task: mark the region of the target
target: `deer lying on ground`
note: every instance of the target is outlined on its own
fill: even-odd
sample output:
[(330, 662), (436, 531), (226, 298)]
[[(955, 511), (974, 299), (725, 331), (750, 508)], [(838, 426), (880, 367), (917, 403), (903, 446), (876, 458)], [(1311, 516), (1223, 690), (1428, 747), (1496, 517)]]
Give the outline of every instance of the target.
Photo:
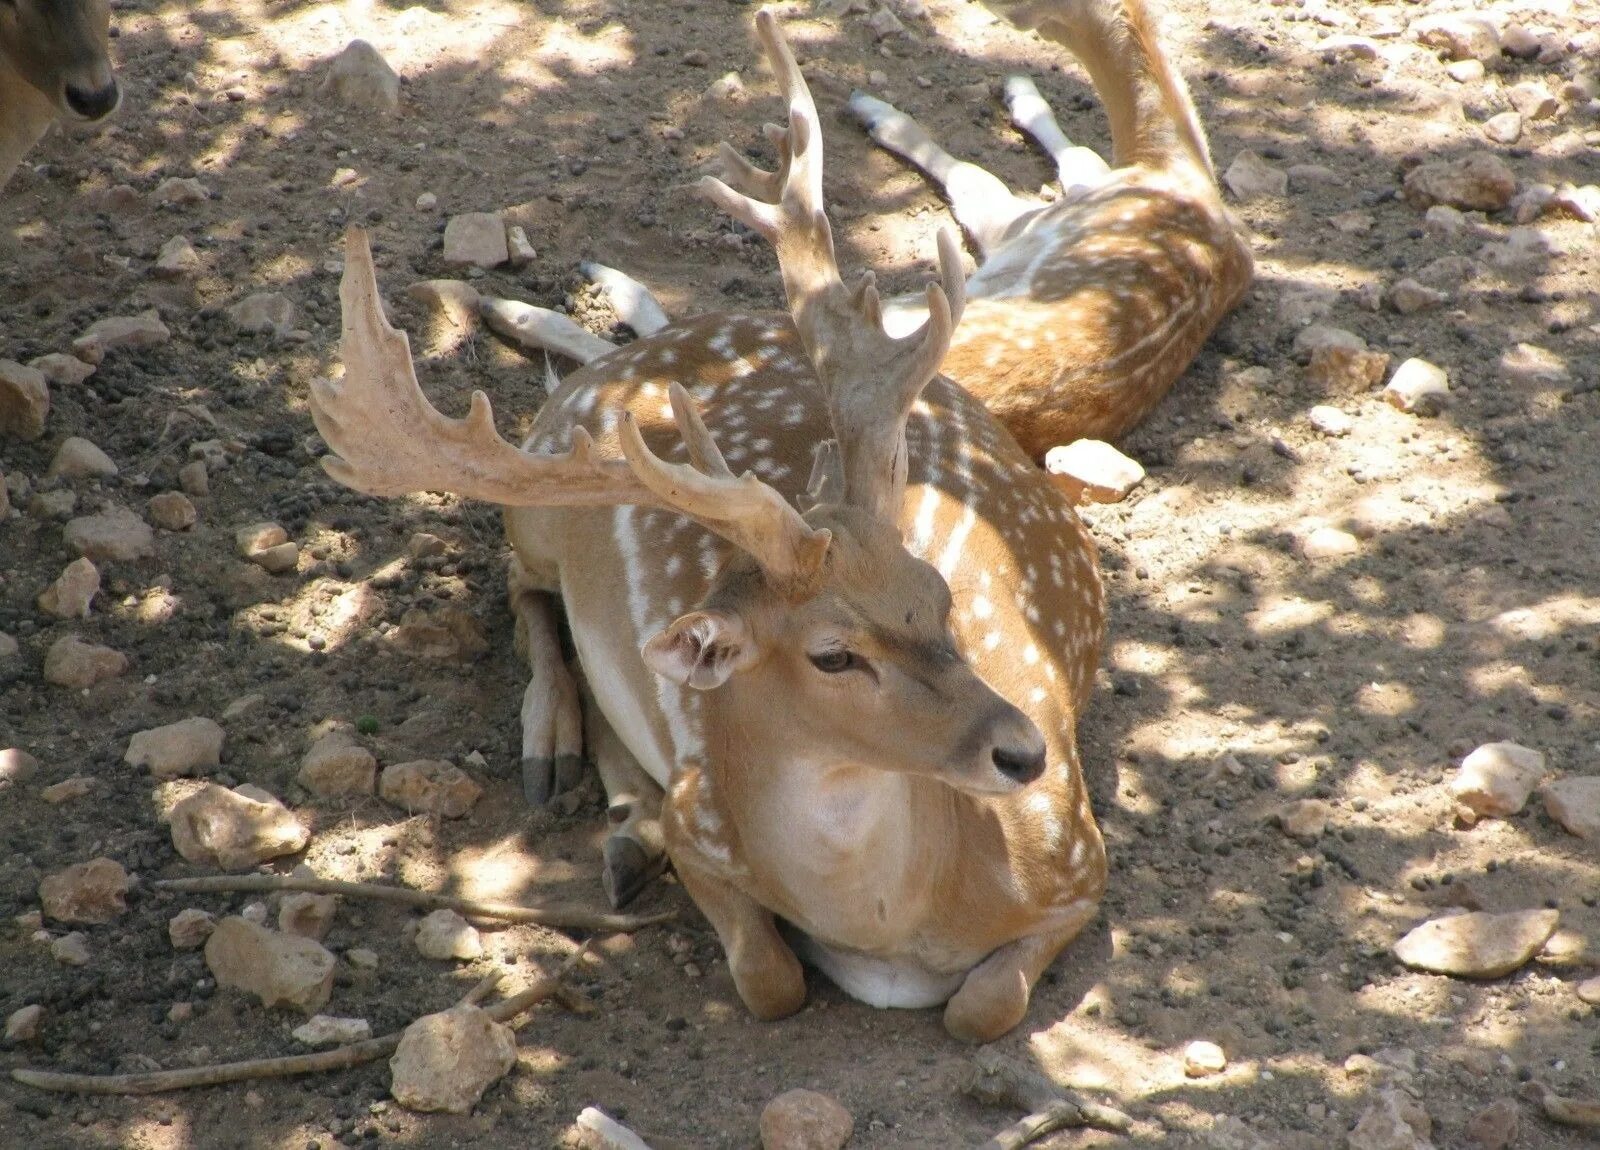
[[(1049, 449), (1084, 438), (1114, 440), (1140, 422), (1187, 368), (1205, 340), (1248, 289), (1254, 265), (1243, 233), (1221, 201), (1204, 134), (1185, 84), (1163, 54), (1144, 0), (988, 0), (1008, 20), (1067, 46), (1086, 67), (1111, 121), (1113, 165), (1067, 138), (1030, 80), (1013, 76), (1004, 87), (1012, 119), (1052, 155), (1062, 195), (1052, 204), (1014, 194), (992, 174), (945, 153), (913, 119), (880, 100), (855, 92), (848, 107), (878, 144), (922, 169), (940, 185), (980, 264), (965, 285), (969, 305), (941, 370), (986, 405), (1034, 458), (1046, 460)], [(492, 299), (484, 305), (490, 325), (530, 347), (557, 350), (583, 360), (608, 352), (610, 346), (558, 314)], [(644, 335), (660, 323), (660, 310), (644, 287), (609, 269), (599, 268), (595, 278), (616, 304), (620, 317)], [(918, 298), (888, 300), (884, 324), (893, 335), (916, 327), (926, 316)], [(739, 155), (725, 149), (724, 164), (742, 165)], [(502, 321), (514, 313), (523, 326)]]
[(420, 391), (405, 338), (384, 320), (365, 237), (351, 234), (342, 289), (344, 380), (314, 383), (311, 406), (335, 480), (371, 494), (440, 490), (503, 504), (518, 565), (514, 609), (535, 670), (534, 717), (552, 710), (551, 667), (559, 667), (547, 593), (560, 591), (589, 689), (627, 754), (600, 757), (605, 782), (656, 788), (667, 847), (681, 881), (720, 935), (738, 993), (759, 1018), (793, 1013), (806, 996), (797, 948), (852, 995), (879, 1006), (944, 1006), (947, 1029), (968, 1040), (990, 1041), (1021, 1021), (1038, 974), (1094, 916), (1105, 883), (1105, 856), (1076, 755), (1076, 720), (1091, 690), (1106, 610), (1093, 545), (1069, 505), (983, 406), (936, 372), (963, 312), (959, 253), (948, 235), (939, 244), (940, 283), (926, 291), (924, 324), (900, 338), (887, 335), (870, 273), (853, 289), (841, 282), (822, 196), (822, 144), (815, 106), (770, 12), (756, 23), (789, 109), (787, 127), (770, 133), (781, 157), (775, 175), (743, 165), (705, 188), (712, 199), (775, 246), (789, 303), (789, 315), (716, 314), (669, 326), (572, 374), (551, 397), (520, 450), (498, 436), (482, 392), (461, 421), (437, 413)]
[(109, 54), (109, 0), (0, 0), (0, 189), (4, 188), (22, 159), (58, 118), (94, 123), (114, 113), (121, 99)]

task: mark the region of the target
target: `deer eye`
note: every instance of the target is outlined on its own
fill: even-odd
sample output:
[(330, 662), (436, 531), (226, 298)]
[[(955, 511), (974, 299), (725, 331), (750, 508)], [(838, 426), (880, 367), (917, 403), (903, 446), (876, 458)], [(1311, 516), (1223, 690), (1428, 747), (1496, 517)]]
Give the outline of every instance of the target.
[(809, 660), (820, 671), (826, 674), (838, 674), (849, 670), (862, 668), (866, 665), (861, 658), (845, 648), (839, 648), (808, 655)]

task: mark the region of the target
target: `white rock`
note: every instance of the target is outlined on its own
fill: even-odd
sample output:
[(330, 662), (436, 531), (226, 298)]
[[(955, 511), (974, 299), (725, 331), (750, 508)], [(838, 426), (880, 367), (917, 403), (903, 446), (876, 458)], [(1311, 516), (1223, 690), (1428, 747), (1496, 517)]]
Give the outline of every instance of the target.
[(1559, 109), (1559, 102), (1544, 83), (1535, 80), (1522, 82), (1511, 87), (1507, 92), (1507, 96), (1514, 109), (1524, 118), (1531, 121), (1543, 120), (1554, 116)]
[(1426, 286), (1411, 278), (1407, 277), (1400, 280), (1389, 290), (1389, 301), (1397, 312), (1407, 315), (1438, 308), (1449, 300), (1448, 294)]
[(1576, 996), (1582, 1001), (1591, 1005), (1600, 1005), (1600, 976), (1595, 976), (1584, 980), (1577, 985), (1575, 989)]
[(345, 952), (345, 957), (353, 969), (363, 971), (372, 971), (377, 969), (379, 962), (377, 953), (367, 948), (353, 948)]
[(206, 463), (200, 459), (187, 464), (179, 470), (178, 476), (181, 489), (187, 495), (199, 498), (209, 495), (209, 477)]
[(186, 206), (206, 201), (210, 196), (209, 189), (199, 180), (195, 178), (168, 177), (161, 182), (151, 195), (152, 202), (157, 206)]
[(61, 922), (96, 925), (109, 922), (126, 912), (126, 894), (133, 884), (124, 868), (112, 859), (102, 857), (70, 866), (45, 877), (39, 885), (39, 895), (44, 917)]
[(509, 258), (505, 223), (499, 213), (465, 213), (450, 218), (446, 225), (442, 258), (445, 263), (453, 266), (491, 268), (507, 262)]
[(379, 780), (379, 794), (383, 799), (412, 813), (428, 813), (450, 818), (465, 817), (481, 795), (481, 789), (467, 774), (448, 762), (433, 760), (418, 760), (393, 765), (384, 769)]
[(432, 211), (436, 209), (438, 201), (436, 194), (429, 192), (420, 193), (415, 202), (415, 207), (421, 211)]
[(1453, 79), (1462, 84), (1472, 84), (1483, 80), (1486, 74), (1486, 69), (1482, 61), (1471, 59), (1452, 62), (1446, 66), (1446, 73)]
[(1423, 1106), (1400, 1089), (1391, 1087), (1380, 1091), (1378, 1097), (1361, 1116), (1347, 1138), (1348, 1150), (1434, 1150), (1430, 1139), (1432, 1123)]
[(158, 312), (150, 310), (138, 315), (109, 317), (94, 322), (72, 344), (73, 352), (77, 357), (91, 364), (99, 364), (108, 351), (125, 348), (136, 348), (160, 345), (170, 339), (170, 331), (161, 320)]
[(807, 1089), (792, 1089), (774, 1098), (763, 1109), (759, 1122), (759, 1130), (763, 1150), (840, 1150), (853, 1135), (853, 1116), (831, 1095)]
[(1515, 971), (1537, 955), (1559, 924), (1559, 911), (1547, 909), (1499, 914), (1476, 912), (1431, 920), (1415, 928), (1395, 944), (1394, 953), (1405, 965), (1435, 973), (1472, 978), (1495, 978)]
[(297, 568), (299, 559), (299, 545), (291, 541), (257, 551), (249, 556), (250, 561), (272, 574), (282, 574), (293, 571)]
[(100, 577), (95, 565), (86, 558), (79, 558), (68, 565), (52, 585), (39, 595), (36, 605), (46, 613), (62, 619), (76, 618), (85, 619), (89, 616), (93, 600), (100, 590)]
[(1226, 1055), (1220, 1046), (1212, 1042), (1200, 1040), (1191, 1042), (1183, 1049), (1183, 1065), (1186, 1076), (1192, 1078), (1208, 1077), (1221, 1072), (1227, 1067)]
[(397, 110), (400, 102), (400, 79), (374, 46), (365, 40), (352, 40), (334, 61), (321, 87), (322, 94), (350, 107), (365, 109), (387, 114)]
[(321, 738), (308, 750), (301, 763), (297, 777), (300, 784), (318, 796), (370, 795), (374, 792), (378, 762), (371, 752), (358, 745), (348, 733), (336, 731)]
[(1465, 758), (1449, 787), (1454, 800), (1474, 818), (1487, 817), (1505, 817), (1521, 811), (1545, 769), (1545, 756), (1539, 752), (1512, 742), (1496, 742), (1478, 747)]
[(1407, 200), (1415, 206), (1426, 208), (1438, 202), (1466, 210), (1496, 211), (1507, 206), (1516, 190), (1516, 177), (1502, 159), (1490, 152), (1473, 152), (1459, 160), (1425, 163), (1411, 170), (1404, 178), (1403, 189)]
[(95, 374), (96, 368), (76, 357), (57, 353), (50, 353), (30, 361), (29, 366), (37, 370), (42, 374), (49, 385), (56, 386), (78, 386)]
[(342, 1046), (364, 1041), (371, 1037), (371, 1027), (366, 1019), (336, 1017), (318, 1014), (291, 1031), (292, 1036), (304, 1045), (315, 1047), (328, 1046)]
[(29, 752), (16, 747), (8, 747), (0, 750), (0, 789), (26, 782), (38, 772), (39, 760)]
[(26, 441), (36, 440), (43, 435), (50, 406), (49, 388), (42, 372), (10, 360), (0, 359), (0, 436), (9, 436)]
[(219, 724), (207, 717), (192, 717), (178, 722), (136, 733), (131, 738), (123, 761), (129, 765), (147, 767), (153, 777), (162, 779), (211, 771), (218, 767), (225, 733)]
[(9, 1044), (19, 1044), (31, 1041), (36, 1038), (45, 1013), (43, 1006), (36, 1004), (22, 1006), (7, 1017), (3, 1040)]
[(1312, 426), (1323, 435), (1333, 437), (1341, 437), (1349, 434), (1355, 424), (1353, 418), (1338, 408), (1327, 405), (1317, 405), (1308, 410), (1307, 417)]
[(1445, 204), (1436, 204), (1426, 210), (1424, 221), (1424, 229), (1429, 235), (1447, 238), (1454, 238), (1462, 232), (1466, 225), (1466, 217), (1460, 210)]
[(385, 637), (388, 643), (415, 657), (456, 662), (471, 662), (487, 652), (489, 644), (482, 624), (469, 613), (457, 607), (444, 607), (430, 611), (414, 608), (406, 611), (398, 625)]
[(1520, 113), (1513, 111), (1506, 111), (1493, 116), (1484, 122), (1482, 129), (1485, 137), (1496, 143), (1507, 145), (1515, 144), (1521, 137), (1523, 128), (1523, 119)]
[(257, 334), (267, 334), (279, 337), (286, 335), (292, 330), (296, 311), (294, 303), (286, 296), (279, 292), (254, 293), (228, 308), (228, 315), (236, 327), (243, 332)]
[(86, 966), (92, 961), (87, 936), (82, 932), (74, 931), (54, 940), (51, 945), (52, 958), (60, 964), (74, 966)]
[(1470, 59), (1486, 63), (1496, 60), (1500, 53), (1500, 32), (1495, 20), (1486, 14), (1458, 11), (1423, 17), (1411, 22), (1409, 29), (1411, 36), (1424, 45), (1445, 51), (1451, 60)]
[(439, 960), (472, 960), (482, 956), (483, 948), (480, 933), (455, 911), (448, 909), (439, 909), (428, 914), (420, 922), (415, 941), (419, 953), (427, 958)]
[(1450, 396), (1448, 377), (1444, 370), (1423, 359), (1411, 358), (1402, 363), (1383, 390), (1384, 401), (1404, 412), (1427, 415), (1437, 413)]
[(159, 278), (176, 279), (194, 274), (200, 268), (200, 258), (197, 251), (186, 237), (180, 235), (170, 238), (162, 247), (152, 268), (152, 273)]
[(68, 437), (58, 448), (47, 470), (47, 476), (73, 479), (110, 477), (118, 474), (118, 468), (114, 461), (101, 449), (90, 441), (79, 437)]
[(1045, 456), (1045, 469), (1070, 503), (1118, 503), (1144, 479), (1145, 471), (1141, 465), (1109, 444), (1098, 440), (1081, 439), (1069, 444), (1051, 448)]
[(1286, 196), (1288, 191), (1288, 174), (1284, 170), (1274, 167), (1253, 151), (1247, 149), (1239, 152), (1224, 174), (1223, 181), (1235, 198), (1244, 201), (1270, 196)]
[(1320, 560), (1346, 557), (1360, 552), (1360, 540), (1349, 532), (1328, 525), (1312, 529), (1301, 541), (1301, 553), (1308, 560)]
[(1547, 813), (1570, 833), (1585, 839), (1600, 841), (1600, 776), (1568, 776), (1545, 785), (1541, 790)]
[(42, 788), (39, 793), (41, 799), (54, 806), (84, 798), (95, 790), (95, 780), (87, 776), (75, 775), (53, 785)]
[(180, 855), (190, 861), (231, 871), (246, 870), (268, 860), (304, 850), (310, 835), (297, 818), (277, 800), (258, 788), (231, 790), (209, 783), (176, 804), (170, 814), (172, 842)]
[(535, 261), (537, 257), (536, 251), (529, 240), (524, 228), (519, 225), (513, 225), (507, 228), (506, 239), (509, 259), (512, 266), (518, 268), (523, 267)]
[(109, 647), (85, 643), (77, 635), (67, 635), (55, 641), (47, 651), (43, 669), (44, 678), (48, 683), (76, 690), (85, 690), (104, 680), (119, 676), (127, 670), (129, 663), (127, 656)]
[(66, 542), (82, 556), (96, 562), (113, 561), (132, 561), (153, 555), (155, 548), (154, 532), (144, 520), (127, 509), (119, 507), (96, 515), (76, 518), (67, 523), (63, 531)]
[(1277, 812), (1277, 821), (1285, 833), (1291, 837), (1304, 842), (1313, 842), (1325, 832), (1332, 811), (1327, 803), (1316, 799), (1303, 799), (1286, 804)]
[(331, 928), (338, 904), (337, 896), (307, 892), (291, 892), (283, 895), (279, 903), (278, 918), (278, 927), (280, 931), (319, 940), (323, 939)]
[(1570, 377), (1570, 373), (1563, 359), (1543, 347), (1527, 343), (1518, 343), (1501, 355), (1498, 367), (1501, 378), (1508, 382), (1523, 385), (1558, 384), (1566, 382)]
[(185, 908), (168, 921), (169, 941), (174, 948), (180, 950), (198, 949), (210, 936), (215, 926), (215, 918), (211, 913), (197, 908)]
[(220, 921), (205, 945), (205, 959), (219, 986), (241, 990), (257, 997), (267, 1008), (283, 1006), (314, 1015), (330, 998), (336, 962), (334, 955), (315, 940), (274, 932), (235, 915)]
[(400, 1105), (415, 1111), (469, 1112), (489, 1086), (509, 1072), (516, 1060), (515, 1040), (511, 1028), (495, 1022), (477, 1006), (461, 1005), (446, 1011), (425, 1016), (408, 1026), (391, 1061), (391, 1094)]
[(148, 500), (147, 511), (149, 519), (156, 527), (172, 532), (185, 531), (197, 522), (198, 513), (190, 499), (180, 492), (168, 491), (159, 493)]

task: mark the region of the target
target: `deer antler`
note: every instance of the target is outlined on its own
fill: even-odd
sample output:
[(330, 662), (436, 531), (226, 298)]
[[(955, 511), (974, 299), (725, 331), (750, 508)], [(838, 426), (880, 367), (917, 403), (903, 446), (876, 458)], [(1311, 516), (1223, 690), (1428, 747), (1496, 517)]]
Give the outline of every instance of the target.
[(853, 290), (846, 288), (840, 276), (822, 194), (822, 141), (820, 124), (812, 97), (771, 12), (757, 13), (757, 29), (789, 110), (787, 128), (768, 124), (764, 130), (780, 156), (776, 173), (755, 168), (724, 143), (721, 153), (727, 182), (708, 176), (699, 183), (702, 194), (767, 239), (777, 252), (792, 316), (826, 392), (843, 463), (847, 502), (891, 520), (898, 514), (904, 478), (904, 426), (912, 404), (943, 361), (965, 298), (959, 251), (954, 236), (942, 230), (938, 242), (940, 280), (927, 286), (928, 319), (920, 330), (898, 340), (887, 335), (881, 324), (881, 304), (872, 272), (865, 272)]
[(311, 410), (316, 426), (334, 453), (321, 460), (329, 475), (350, 488), (379, 496), (442, 490), (507, 506), (603, 506), (632, 504), (680, 512), (750, 553), (781, 592), (798, 599), (810, 593), (832, 536), (825, 530), (812, 530), (783, 496), (750, 473), (734, 477), (686, 391), (672, 384), (672, 411), (693, 465), (668, 464), (650, 452), (631, 413), (624, 412), (620, 431), (625, 460), (599, 459), (588, 431), (575, 427), (569, 452), (559, 456), (534, 456), (520, 450), (497, 434), (488, 397), (475, 390), (468, 415), (457, 421), (437, 411), (422, 392), (413, 367), (407, 337), (389, 324), (380, 307), (370, 248), (364, 230), (352, 226), (346, 235), (346, 261), (342, 284), (344, 380), (315, 380), (311, 390)]

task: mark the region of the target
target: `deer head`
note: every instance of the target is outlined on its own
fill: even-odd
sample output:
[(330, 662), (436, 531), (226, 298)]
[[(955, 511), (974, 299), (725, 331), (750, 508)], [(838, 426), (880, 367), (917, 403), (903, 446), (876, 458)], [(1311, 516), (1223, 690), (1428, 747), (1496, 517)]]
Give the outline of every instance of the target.
[(44, 95), (63, 116), (94, 122), (112, 114), (120, 102), (120, 92), (109, 55), (109, 0), (0, 0), (0, 56), (24, 81)]

